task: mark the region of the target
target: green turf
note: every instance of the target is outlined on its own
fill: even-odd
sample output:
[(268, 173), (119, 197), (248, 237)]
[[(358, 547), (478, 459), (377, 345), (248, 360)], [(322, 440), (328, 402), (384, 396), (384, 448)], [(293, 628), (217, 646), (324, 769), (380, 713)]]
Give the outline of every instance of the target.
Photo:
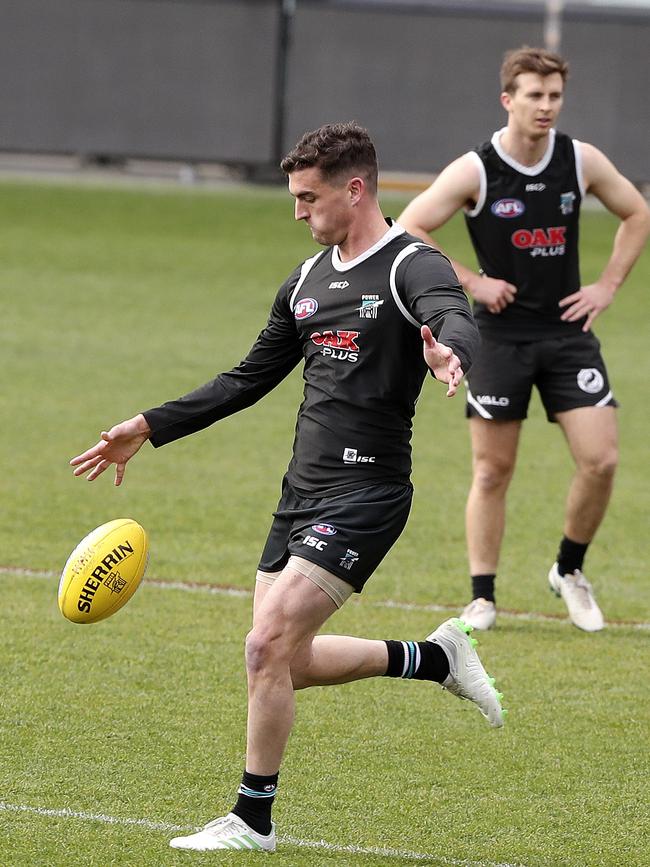
[[(133, 516), (147, 527), (153, 544), (148, 576), (249, 587), (289, 455), (301, 382), (299, 371), (259, 405), (185, 441), (155, 451), (147, 446), (128, 469), (124, 487), (115, 490), (106, 477), (91, 485), (72, 477), (66, 460), (95, 441), (101, 428), (183, 392), (240, 360), (262, 325), (278, 284), (314, 247), (304, 227), (293, 224), (291, 199), (280, 190), (144, 191), (3, 182), (0, 186), (0, 293), (3, 299), (2, 333), (0, 566), (58, 572), (75, 543), (91, 528), (116, 516)], [(275, 864), (410, 864), (406, 856), (372, 854), (381, 849), (430, 854), (429, 864), (636, 865), (646, 864), (649, 697), (644, 676), (649, 660), (647, 631), (620, 626), (591, 637), (559, 622), (505, 619), (480, 641), (487, 665), (496, 674), (512, 713), (505, 731), (491, 731), (477, 712), (429, 685), (382, 680), (299, 694), (298, 723), (287, 754), (276, 811), (280, 835), (295, 837), (274, 855)], [(0, 572), (4, 611), (0, 664), (0, 820), (2, 865), (170, 865), (214, 863), (216, 858), (168, 851), (169, 830), (8, 809), (22, 807), (72, 811), (190, 827), (228, 808), (242, 766), (245, 689), (241, 648), (251, 600), (144, 586), (124, 611), (95, 627), (77, 627), (63, 621), (55, 607), (56, 579)], [(335, 617), (331, 629), (376, 637), (415, 638), (426, 634), (445, 614), (383, 607), (383, 601), (461, 605), (468, 596), (462, 514), (469, 478), (469, 449), (461, 399), (450, 401), (430, 382), (418, 406), (414, 440), (415, 504), (409, 526), (362, 596)], [(597, 324), (620, 409), (621, 463), (613, 503), (587, 565), (608, 619), (650, 622), (646, 530), (650, 501), (646, 480), (648, 329), (640, 315), (650, 277), (650, 257), (646, 254), (608, 313)], [(547, 614), (563, 614), (562, 606), (546, 589), (545, 575), (558, 543), (570, 462), (559, 431), (546, 423), (537, 399), (526, 427), (512, 493), (498, 589), (502, 606)], [(593, 280), (608, 250), (615, 220), (588, 212), (583, 217), (583, 277)], [(462, 224), (457, 219), (438, 236), (446, 250), (471, 262)], [(297, 840), (361, 847), (359, 851), (311, 849)], [(403, 202), (391, 198), (385, 209), (395, 215)]]

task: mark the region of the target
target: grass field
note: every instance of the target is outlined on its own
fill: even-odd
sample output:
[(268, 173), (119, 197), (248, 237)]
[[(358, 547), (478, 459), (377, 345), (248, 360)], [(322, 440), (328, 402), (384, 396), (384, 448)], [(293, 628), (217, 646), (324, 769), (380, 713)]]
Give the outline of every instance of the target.
[[(67, 460), (94, 442), (102, 428), (186, 391), (239, 361), (260, 330), (277, 287), (298, 261), (315, 249), (305, 227), (293, 223), (291, 199), (283, 191), (266, 189), (215, 192), (125, 189), (0, 182), (0, 285), (2, 322), (0, 586), (4, 611), (0, 652), (0, 865), (199, 865), (223, 860), (219, 856), (172, 852), (166, 842), (176, 832), (202, 823), (229, 808), (243, 765), (246, 688), (241, 646), (250, 618), (252, 579), (288, 459), (301, 387), (299, 370), (257, 406), (187, 440), (155, 451), (147, 446), (129, 468), (122, 489), (103, 478), (91, 485), (72, 477)], [(647, 380), (650, 363), (645, 297), (650, 280), (650, 255), (646, 253), (613, 306), (596, 324), (620, 407), (621, 463), (613, 502), (586, 567), (610, 626), (602, 634), (586, 635), (568, 625), (563, 606), (547, 590), (546, 573), (557, 549), (570, 461), (559, 431), (547, 424), (536, 398), (527, 424), (509, 502), (509, 520), (497, 590), (505, 612), (495, 630), (481, 637), (482, 656), (505, 694), (510, 716), (505, 730), (491, 731), (477, 712), (430, 685), (381, 680), (301, 693), (275, 811), (281, 843), (275, 865), (523, 865), (527, 867), (648, 864), (649, 589), (648, 582)], [(331, 630), (382, 638), (420, 638), (468, 599), (462, 510), (469, 481), (469, 450), (462, 400), (446, 401), (442, 389), (428, 382), (416, 413), (414, 444), (415, 503), (408, 529), (365, 590), (332, 619)], [(66, 623), (56, 609), (57, 576), (71, 549), (92, 527), (119, 516), (133, 516), (149, 530), (152, 550), (146, 582), (123, 612), (93, 627)], [(607, 255), (616, 221), (599, 212), (583, 214), (583, 280), (593, 280)], [(449, 251), (472, 262), (461, 221), (455, 221), (438, 236)], [(385, 211), (396, 215), (404, 202), (387, 197)]]

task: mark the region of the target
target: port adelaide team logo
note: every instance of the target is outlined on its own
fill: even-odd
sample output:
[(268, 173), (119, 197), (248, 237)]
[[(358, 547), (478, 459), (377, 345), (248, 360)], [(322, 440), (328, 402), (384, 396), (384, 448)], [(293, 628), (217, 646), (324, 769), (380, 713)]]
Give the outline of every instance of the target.
[(496, 201), (492, 204), (491, 209), (492, 214), (499, 218), (510, 219), (515, 218), (521, 215), (525, 212), (525, 206), (523, 202), (514, 198), (504, 198)]
[(574, 192), (570, 191), (570, 192), (561, 193), (560, 198), (560, 210), (563, 215), (568, 215), (573, 213), (576, 196)]
[(318, 302), (312, 298), (305, 298), (298, 301), (295, 306), (294, 315), (297, 320), (302, 320), (310, 317), (316, 313), (318, 309)]
[(361, 306), (357, 308), (360, 318), (365, 319), (377, 319), (378, 311), (379, 307), (385, 302), (379, 298), (379, 294), (365, 294), (361, 296)]

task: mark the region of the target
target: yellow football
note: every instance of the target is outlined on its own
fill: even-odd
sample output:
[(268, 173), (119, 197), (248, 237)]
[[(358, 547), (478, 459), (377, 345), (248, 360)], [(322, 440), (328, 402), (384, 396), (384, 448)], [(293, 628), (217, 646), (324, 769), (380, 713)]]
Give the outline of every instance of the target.
[(132, 519), (122, 518), (107, 522), (93, 530), (77, 545), (64, 566), (58, 589), (58, 603), (61, 613), (69, 620), (76, 623), (93, 623), (108, 617), (124, 606), (137, 589), (144, 574), (148, 559), (148, 537), (142, 526)]

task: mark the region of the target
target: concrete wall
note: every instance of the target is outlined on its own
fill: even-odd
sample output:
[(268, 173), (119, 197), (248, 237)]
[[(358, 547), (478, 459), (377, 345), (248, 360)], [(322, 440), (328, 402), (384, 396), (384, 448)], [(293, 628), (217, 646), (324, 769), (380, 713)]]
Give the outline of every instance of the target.
[[(0, 149), (205, 160), (260, 165), (272, 163), (303, 132), (329, 120), (356, 119), (371, 129), (385, 169), (433, 171), (486, 137), (506, 119), (498, 101), (498, 70), (503, 52), (522, 43), (539, 44), (543, 41), (543, 4), (384, 0), (297, 0), (286, 66), (285, 113), (278, 113), (281, 0), (0, 0)], [(575, 136), (599, 145), (633, 180), (650, 180), (650, 114), (648, 110), (650, 11), (592, 10), (569, 4), (564, 20), (562, 50), (571, 62), (571, 77), (560, 127)]]

